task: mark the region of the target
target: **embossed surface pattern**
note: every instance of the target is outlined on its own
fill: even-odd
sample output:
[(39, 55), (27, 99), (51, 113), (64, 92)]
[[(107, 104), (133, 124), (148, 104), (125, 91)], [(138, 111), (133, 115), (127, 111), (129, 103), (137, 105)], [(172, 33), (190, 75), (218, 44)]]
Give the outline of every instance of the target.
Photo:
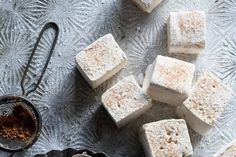
[[(166, 34), (166, 23), (170, 11), (191, 10), (202, 10), (207, 12), (207, 46), (205, 52), (196, 58), (183, 55), (175, 55), (174, 57), (189, 61), (195, 64), (197, 68), (196, 78), (205, 71), (209, 71), (216, 75), (236, 91), (236, 38), (235, 34), (236, 28), (236, 0), (166, 0), (150, 14), (146, 14), (141, 11), (129, 0), (0, 0), (0, 96), (9, 94), (18, 95), (22, 93), (20, 83), (23, 72), (39, 32), (45, 23), (52, 21), (57, 23), (60, 28), (60, 35), (52, 57), (42, 81), (36, 91), (27, 97), (35, 103), (43, 116), (43, 128), (42, 133), (37, 142), (28, 150), (15, 154), (16, 157), (32, 156), (39, 153), (45, 153), (51, 150), (62, 150), (71, 147), (77, 149), (89, 149), (93, 151), (102, 151), (113, 157), (144, 157), (144, 153), (138, 138), (137, 130), (143, 123), (164, 119), (176, 117), (174, 109), (164, 104), (154, 102), (154, 108), (134, 122), (118, 130), (101, 105), (100, 95), (119, 80), (131, 74), (135, 76), (136, 80), (141, 84), (147, 65), (153, 62), (157, 54), (167, 55)], [(121, 72), (95, 90), (91, 89), (75, 67), (75, 55), (99, 37), (111, 32), (128, 57), (129, 63)], [(190, 129), (191, 138), (194, 148), (194, 157), (210, 157), (218, 150), (236, 138), (236, 106), (233, 100), (208, 136), (202, 137)], [(45, 33), (34, 58), (34, 62), (27, 77), (29, 84), (38, 72), (47, 54), (53, 39), (53, 31), (49, 30)], [(0, 151), (0, 156), (7, 156), (11, 154)]]

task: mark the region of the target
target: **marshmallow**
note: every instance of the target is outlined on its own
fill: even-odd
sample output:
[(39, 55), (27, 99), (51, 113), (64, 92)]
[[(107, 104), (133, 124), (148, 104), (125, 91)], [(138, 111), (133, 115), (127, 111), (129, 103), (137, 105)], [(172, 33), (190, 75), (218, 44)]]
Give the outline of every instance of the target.
[(188, 12), (190, 11), (185, 11), (183, 12), (171, 12), (170, 15), (167, 28), (168, 36), (168, 49), (169, 53), (179, 53), (194, 54), (198, 54), (202, 52), (205, 48), (206, 36), (205, 38), (206, 32), (206, 20), (205, 13), (201, 11), (194, 11)]
[(183, 119), (170, 119), (168, 120), (164, 120), (143, 125), (143, 126), (140, 132), (140, 138), (143, 145), (147, 157), (183, 157), (187, 156), (192, 155), (193, 152), (189, 135), (186, 123)]
[(185, 119), (189, 126), (194, 130), (201, 135), (206, 135), (215, 124), (217, 120), (220, 116), (232, 96), (232, 91), (222, 84), (222, 82), (215, 77), (207, 73), (200, 77), (200, 78), (194, 86), (191, 93), (188, 98), (181, 106), (177, 108), (177, 113), (180, 117)]
[(233, 142), (229, 144), (218, 152), (218, 153), (215, 154), (214, 157), (234, 157), (236, 154), (236, 141), (233, 141)]
[(181, 105), (185, 99), (187, 99), (189, 93), (191, 89), (194, 75), (195, 67), (193, 64), (189, 63), (176, 59), (168, 57), (161, 56), (159, 55), (156, 59), (152, 65), (147, 68), (146, 74), (143, 85), (143, 89), (147, 91), (147, 92), (152, 98), (154, 100), (166, 103), (175, 106)]
[(94, 88), (98, 87), (99, 85), (103, 83), (114, 75), (124, 67), (127, 61), (127, 58), (125, 54), (116, 42), (111, 34), (108, 34), (100, 38), (86, 48), (76, 56), (77, 67), (78, 69), (89, 84)]
[(130, 77), (125, 78), (109, 89), (102, 95), (102, 101), (103, 105), (113, 119), (117, 126), (121, 127), (132, 121), (140, 116), (145, 112), (152, 106), (151, 102), (151, 98), (147, 95), (137, 83), (134, 78), (133, 76), (128, 76)]
[(154, 9), (164, 0), (133, 0), (133, 1), (139, 8), (148, 13), (151, 13), (153, 10)]

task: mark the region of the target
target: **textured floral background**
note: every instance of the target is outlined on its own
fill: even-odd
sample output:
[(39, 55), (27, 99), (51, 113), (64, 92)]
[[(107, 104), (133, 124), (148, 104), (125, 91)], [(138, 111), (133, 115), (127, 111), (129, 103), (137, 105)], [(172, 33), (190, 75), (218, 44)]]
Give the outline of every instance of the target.
[[(181, 55), (176, 57), (193, 62), (197, 67), (196, 78), (205, 71), (211, 71), (236, 91), (236, 0), (166, 0), (150, 14), (146, 14), (141, 11), (129, 0), (0, 0), (0, 95), (13, 94), (19, 96), (22, 92), (20, 86), (23, 72), (39, 32), (45, 23), (52, 21), (56, 22), (60, 28), (59, 39), (47, 70), (38, 89), (27, 97), (38, 106), (43, 118), (43, 129), (40, 137), (33, 147), (24, 152), (18, 153), (13, 156), (32, 156), (38, 153), (44, 153), (54, 149), (61, 150), (71, 147), (78, 149), (86, 148), (96, 151), (103, 151), (112, 157), (144, 157), (144, 153), (137, 135), (137, 128), (144, 123), (157, 120), (176, 117), (174, 109), (165, 104), (155, 103), (154, 108), (136, 121), (121, 129), (117, 129), (106, 112), (101, 106), (100, 97), (103, 92), (123, 77), (133, 74), (141, 85), (146, 67), (154, 60), (157, 54), (167, 55), (166, 40), (166, 22), (170, 11), (191, 10), (204, 10), (207, 14), (207, 50), (197, 58)], [(129, 63), (126, 68), (96, 90), (92, 90), (76, 69), (74, 57), (77, 53), (99, 37), (111, 32), (127, 55)], [(236, 104), (232, 102), (208, 136), (202, 137), (190, 130), (191, 138), (194, 148), (194, 157), (209, 157), (225, 145), (236, 138)], [(44, 63), (55, 33), (49, 29), (44, 35), (33, 61), (24, 88), (30, 88)], [(11, 154), (4, 152), (0, 152), (0, 156), (7, 156)]]

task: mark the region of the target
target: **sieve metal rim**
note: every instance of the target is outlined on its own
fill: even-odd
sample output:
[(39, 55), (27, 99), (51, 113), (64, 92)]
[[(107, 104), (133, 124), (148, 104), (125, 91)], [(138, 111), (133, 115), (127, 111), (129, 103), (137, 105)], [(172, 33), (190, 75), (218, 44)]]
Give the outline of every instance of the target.
[(11, 152), (17, 152), (22, 151), (32, 146), (37, 140), (41, 133), (42, 129), (42, 119), (41, 115), (39, 111), (31, 101), (24, 97), (20, 96), (0, 96), (0, 106), (2, 102), (6, 102), (12, 100), (17, 102), (18, 101), (22, 102), (27, 106), (32, 109), (32, 111), (34, 114), (37, 122), (35, 134), (33, 135), (31, 140), (26, 142), (28, 143), (23, 147), (16, 149), (7, 148), (3, 146), (0, 146), (0, 149), (4, 151)]

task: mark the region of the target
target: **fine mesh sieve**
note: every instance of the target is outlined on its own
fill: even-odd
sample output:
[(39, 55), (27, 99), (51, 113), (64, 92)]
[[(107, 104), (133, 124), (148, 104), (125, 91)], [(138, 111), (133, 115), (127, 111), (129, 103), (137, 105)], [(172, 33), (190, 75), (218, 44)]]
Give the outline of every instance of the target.
[[(28, 148), (35, 143), (39, 136), (41, 131), (42, 125), (41, 115), (37, 109), (27, 98), (28, 94), (36, 90), (40, 83), (46, 70), (52, 55), (59, 33), (59, 29), (56, 23), (52, 22), (45, 24), (41, 31), (31, 54), (29, 60), (25, 69), (23, 75), (21, 83), (22, 92), (22, 96), (4, 96), (0, 97), (0, 148), (6, 151), (14, 152), (23, 150)], [(36, 83), (30, 84), (30, 88), (25, 89), (24, 85), (26, 81), (27, 73), (29, 72), (29, 68), (32, 63), (32, 61), (40, 41), (45, 31), (50, 28), (55, 31), (55, 36), (49, 53), (46, 59), (46, 61), (41, 72), (38, 76), (34, 76), (38, 78), (37, 79)], [(9, 124), (9, 119), (13, 121), (14, 126)], [(26, 133), (23, 137), (22, 132)], [(27, 127), (18, 127), (20, 126), (27, 126)], [(28, 116), (28, 119), (24, 118)]]
[[(21, 141), (23, 140), (12, 139), (2, 138), (4, 137), (0, 136), (0, 147), (8, 151), (15, 151), (25, 149), (32, 145), (37, 139), (40, 133), (42, 122), (41, 117), (38, 110), (34, 107), (32, 103), (26, 99), (22, 97), (8, 96), (4, 97), (1, 97), (0, 100), (0, 114), (1, 118), (3, 116), (8, 118), (9, 116), (13, 116), (13, 114), (17, 111), (16, 108), (26, 111), (28, 112), (34, 123), (32, 124), (35, 125), (30, 127), (35, 128), (33, 132), (31, 138), (30, 136), (27, 140)], [(17, 117), (17, 118), (21, 118), (18, 114)], [(20, 120), (23, 121), (23, 119)]]

